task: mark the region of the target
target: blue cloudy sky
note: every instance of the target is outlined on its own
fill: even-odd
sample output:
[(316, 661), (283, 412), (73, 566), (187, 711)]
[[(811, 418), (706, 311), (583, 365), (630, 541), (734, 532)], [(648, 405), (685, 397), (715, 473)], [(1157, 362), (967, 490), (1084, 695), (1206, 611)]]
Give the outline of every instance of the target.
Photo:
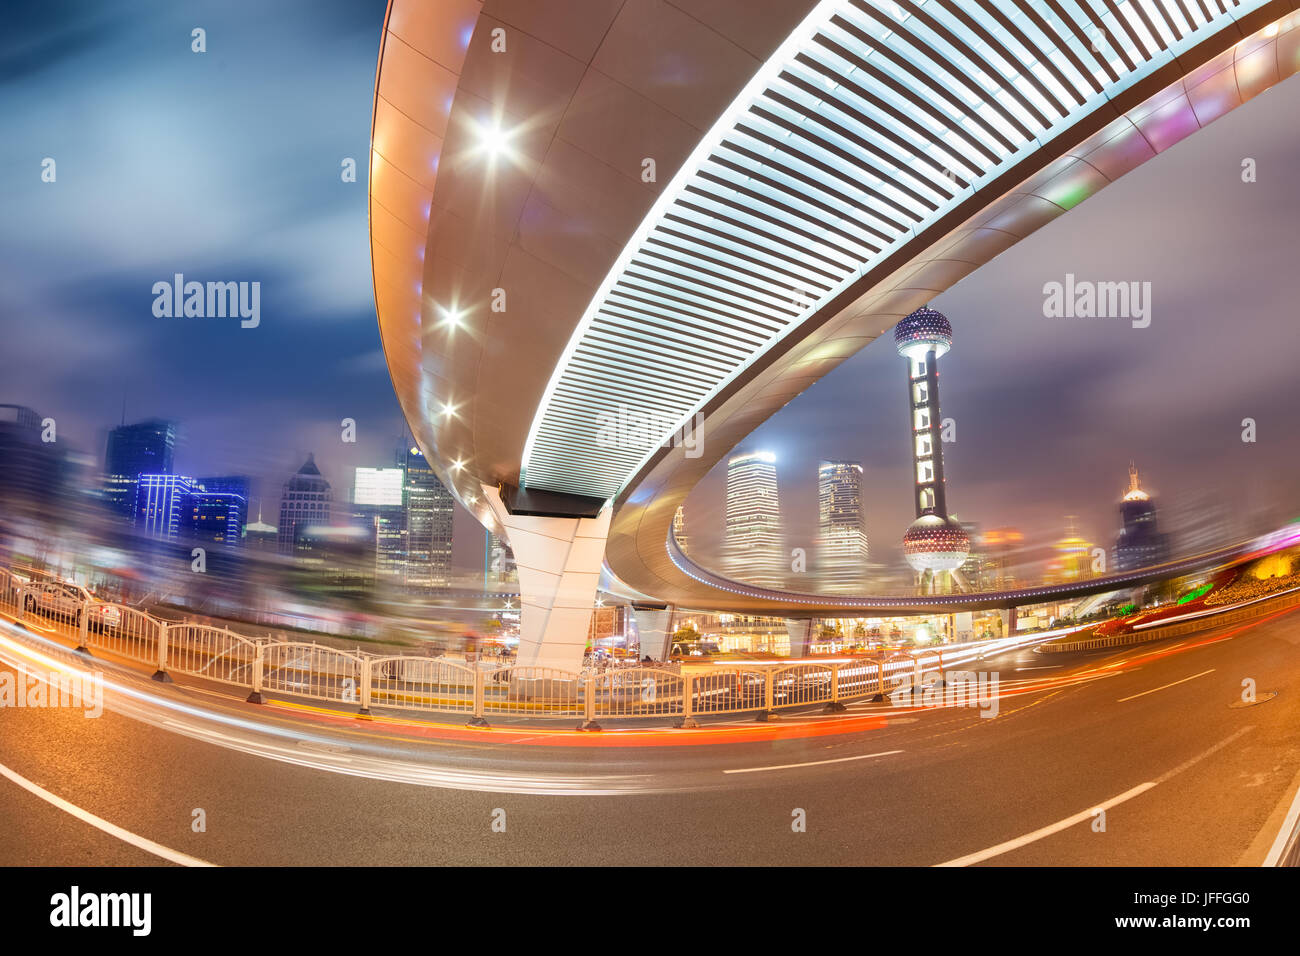
[[(128, 420), (167, 416), (183, 424), (176, 469), (187, 473), (242, 472), (265, 477), (261, 493), (274, 513), (280, 481), (311, 451), (338, 489), (346, 489), (350, 467), (385, 463), (401, 439), (403, 424), (383, 361), (374, 314), (366, 219), (366, 171), (375, 66), (385, 7), (383, 0), (298, 0), (173, 3), (51, 1), (8, 5), (0, 46), (0, 107), (7, 131), (0, 143), (0, 189), (8, 227), (0, 231), (0, 305), (4, 318), (2, 401), (26, 404), (57, 420), (62, 440), (100, 456), (107, 428), (119, 422), (124, 399)], [(193, 280), (261, 281), (261, 324), (242, 330), (237, 320), (156, 318), (151, 287), (179, 272)], [(347, 416), (358, 422), (356, 445), (341, 443), (339, 422)], [(357, 182), (342, 182), (341, 161), (356, 159)], [(205, 29), (207, 53), (193, 53), (191, 30)], [(56, 182), (40, 181), (44, 158), (56, 160)]]

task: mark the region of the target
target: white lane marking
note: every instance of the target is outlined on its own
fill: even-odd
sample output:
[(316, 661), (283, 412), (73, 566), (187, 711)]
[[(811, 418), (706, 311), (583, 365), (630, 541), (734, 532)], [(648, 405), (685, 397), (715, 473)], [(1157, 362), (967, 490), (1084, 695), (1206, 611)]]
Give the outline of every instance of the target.
[(1232, 743), (1255, 728), (1252, 724), (1239, 729), (1233, 734), (1194, 757), (1156, 778), (1156, 783), (1163, 783), (1171, 778)]
[(1279, 867), (1282, 855), (1296, 829), (1300, 824), (1300, 790), (1297, 790), (1295, 797), (1271, 847), (1264, 861), (1261, 865), (1265, 867)]
[(1097, 810), (1107, 810), (1166, 782), (1171, 778), (1227, 746), (1255, 728), (1251, 725), (1241, 728), (1233, 734), (1194, 757), (1159, 776), (1153, 781), (1145, 782), (1114, 798), (1029, 834), (1002, 843), (988, 849), (936, 865), (940, 867), (964, 867), (1000, 855), (1051, 835), (1088, 820), (1094, 816)]
[(1117, 702), (1124, 702), (1142, 697), (1197, 678), (1213, 672), (1215, 668), (1210, 669), (1183, 679), (1124, 698), (1118, 700)]
[(828, 764), (879, 757), (902, 753), (902, 749), (884, 752), (793, 764), (761, 767), (723, 770), (723, 774), (734, 774), (778, 770)]
[(981, 851), (935, 865), (939, 867), (965, 867), (1011, 851), (1091, 819), (1098, 810), (1106, 810), (1135, 797), (1155, 787), (1157, 782), (1148, 781), (1100, 804), (1033, 832)]
[(147, 852), (180, 865), (192, 867), (211, 867), (216, 865), (161, 845), (111, 823), (48, 791), (18, 774), (0, 763), (0, 774), (26, 790), (67, 813), (123, 841)]

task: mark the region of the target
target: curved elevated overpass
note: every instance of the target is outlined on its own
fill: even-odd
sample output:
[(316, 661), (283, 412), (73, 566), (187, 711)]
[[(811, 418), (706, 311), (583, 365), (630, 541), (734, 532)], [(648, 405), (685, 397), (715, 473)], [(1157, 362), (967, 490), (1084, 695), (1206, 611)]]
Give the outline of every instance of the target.
[(710, 610), (756, 613), (796, 620), (804, 618), (947, 614), (962, 611), (1010, 608), (1134, 588), (1204, 570), (1234, 565), (1260, 553), (1258, 541), (1244, 542), (1158, 565), (1068, 582), (1004, 590), (932, 595), (873, 595), (851, 596), (765, 588), (733, 580), (694, 563), (680, 549), (675, 539), (670, 537), (667, 549), (677, 570), (701, 585)]
[[(526, 646), (539, 651), (563, 630), (584, 632), (602, 554), (615, 575), (635, 590), (671, 602), (719, 605), (727, 592), (682, 570), (667, 544), (674, 510), (703, 476), (755, 427), (895, 321), (1107, 184), (1298, 69), (1300, 42), (1295, 0), (930, 0), (449, 0), (433, 9), (410, 0), (391, 0), (379, 65), (371, 162), (371, 238), (378, 314), (394, 386), (418, 441), (463, 505), (509, 537), (520, 560)], [(621, 406), (656, 424), (644, 442), (609, 444), (600, 429)], [(704, 441), (692, 448), (662, 442), (684, 422), (701, 423)]]

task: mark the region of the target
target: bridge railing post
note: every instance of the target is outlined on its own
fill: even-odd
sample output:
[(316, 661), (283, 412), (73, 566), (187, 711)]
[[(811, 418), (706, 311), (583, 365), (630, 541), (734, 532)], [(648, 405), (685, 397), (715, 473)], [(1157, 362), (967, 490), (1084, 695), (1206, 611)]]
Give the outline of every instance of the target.
[(490, 726), (485, 718), (485, 688), (486, 678), (484, 670), (476, 665), (474, 669), (472, 715), (467, 726), (484, 727)]
[(694, 729), (698, 727), (698, 723), (693, 717), (693, 702), (694, 686), (693, 675), (683, 668), (681, 675), (682, 679), (682, 719), (673, 726), (679, 729)]
[(577, 729), (587, 731), (597, 731), (601, 729), (595, 718), (596, 684), (595, 674), (589, 670), (583, 681), (583, 699), (584, 723)]
[(370, 708), (373, 672), (371, 658), (367, 657), (362, 659), (359, 671), (360, 689), (360, 701), (359, 716), (369, 717), (371, 715)]
[(840, 669), (841, 665), (836, 662), (831, 665), (831, 700), (824, 706), (824, 711), (828, 713), (834, 713), (846, 711), (845, 705), (840, 700)]
[(774, 709), (775, 691), (775, 674), (776, 668), (768, 667), (764, 675), (764, 708), (758, 719), (762, 721), (768, 721), (778, 719)]
[(252, 690), (246, 702), (257, 704), (265, 703), (262, 693), (265, 645), (259, 641), (255, 646), (252, 674)]
[(78, 617), (78, 645), (75, 652), (82, 654), (89, 654), (88, 646), (89, 624), (89, 618), (91, 606), (89, 602), (83, 602)]
[(157, 640), (157, 670), (152, 676), (154, 680), (166, 683), (172, 682), (172, 678), (165, 672), (168, 664), (169, 622), (159, 620)]

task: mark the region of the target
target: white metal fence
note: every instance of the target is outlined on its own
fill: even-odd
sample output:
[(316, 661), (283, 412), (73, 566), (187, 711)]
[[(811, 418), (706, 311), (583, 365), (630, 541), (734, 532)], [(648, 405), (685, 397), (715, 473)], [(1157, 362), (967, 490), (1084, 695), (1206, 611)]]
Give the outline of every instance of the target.
[[(695, 716), (774, 712), (781, 709), (821, 705), (838, 710), (843, 701), (886, 695), (903, 684), (919, 685), (930, 676), (1005, 650), (1038, 644), (1048, 651), (1110, 645), (1093, 640), (1056, 645), (1044, 643), (1080, 628), (927, 649), (888, 657), (763, 664), (676, 665), (593, 668), (577, 672), (514, 665), (498, 666), (438, 658), (351, 652), (308, 642), (250, 638), (228, 629), (189, 621), (165, 621), (130, 606), (94, 600), (70, 605), (39, 597), (46, 582), (0, 567), (0, 608), (32, 626), (77, 642), (78, 646), (155, 667), (159, 680), (175, 673), (249, 689), (249, 700), (261, 701), (263, 692), (357, 705), (362, 714), (375, 707), (469, 715), (474, 724), (491, 716), (582, 719), (593, 725), (598, 718), (672, 718), (688, 727)], [(1142, 634), (1139, 639), (1150, 640), (1259, 615), (1300, 601), (1300, 595), (1288, 595), (1285, 602), (1273, 601)], [(1134, 635), (1102, 641), (1133, 642)]]
[(0, 568), (0, 607), (31, 625), (76, 641), (79, 647), (154, 666), (159, 679), (175, 673), (249, 689), (251, 699), (260, 700), (263, 692), (356, 705), (364, 713), (375, 707), (472, 715), (476, 721), (501, 715), (547, 718), (689, 718), (835, 703), (842, 699), (869, 696), (919, 678), (925, 670), (922, 659), (907, 655), (885, 661), (854, 659), (831, 663), (803, 662), (780, 665), (739, 664), (683, 668), (679, 665), (592, 668), (578, 672), (515, 665), (497, 666), (406, 655), (372, 655), (298, 641), (253, 639), (226, 628), (188, 621), (164, 621), (138, 609), (115, 603), (92, 601), (73, 607), (46, 607), (34, 599), (41, 583)]

